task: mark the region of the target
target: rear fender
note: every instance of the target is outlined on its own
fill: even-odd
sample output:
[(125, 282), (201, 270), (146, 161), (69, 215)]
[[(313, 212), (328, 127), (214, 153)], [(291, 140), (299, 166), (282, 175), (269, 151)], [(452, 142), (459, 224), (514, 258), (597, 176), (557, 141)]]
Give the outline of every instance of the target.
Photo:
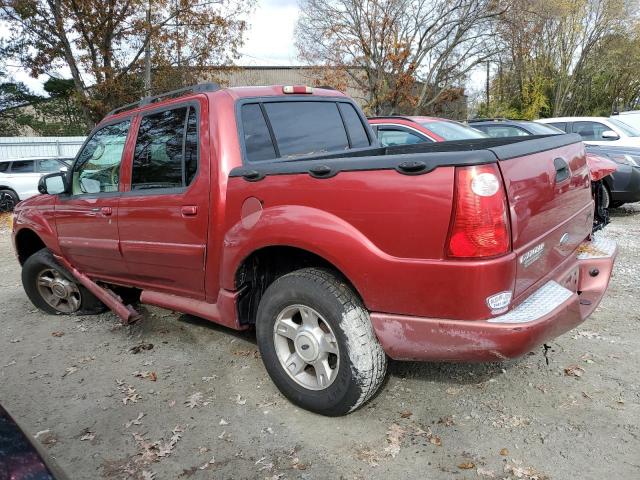
[(354, 286), (360, 292), (367, 291), (367, 269), (356, 267), (379, 262), (382, 257), (390, 257), (378, 248), (356, 228), (342, 219), (324, 211), (304, 206), (277, 206), (255, 212), (246, 216), (229, 230), (224, 239), (222, 266), (222, 287), (228, 290), (234, 290), (235, 275), (243, 260), (257, 250), (271, 246), (288, 246), (308, 251), (321, 257), (338, 269)]

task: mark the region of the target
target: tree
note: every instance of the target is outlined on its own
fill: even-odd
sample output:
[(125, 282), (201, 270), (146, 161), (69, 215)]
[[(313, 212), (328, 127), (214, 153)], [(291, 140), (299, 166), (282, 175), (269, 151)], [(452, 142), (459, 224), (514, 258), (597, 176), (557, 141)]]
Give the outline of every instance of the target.
[(376, 114), (390, 114), (402, 109), (416, 112), (428, 109), (439, 100), (444, 93), (461, 83), (472, 68), (495, 54), (486, 41), (492, 36), (491, 22), (500, 12), (493, 0), (301, 0), (301, 14), (296, 30), (297, 46), (301, 57), (309, 63), (324, 65), (327, 70), (335, 70), (338, 77), (348, 77), (366, 96), (366, 110)]
[(493, 100), (482, 114), (538, 118), (542, 116), (556, 116), (599, 113), (608, 115), (616, 98), (624, 98), (628, 103), (637, 90), (637, 63), (638, 41), (638, 17), (632, 13), (640, 11), (639, 0), (501, 0), (504, 12), (496, 21), (496, 39), (500, 53), (493, 59), (499, 68), (493, 79), (491, 91)]
[[(138, 99), (145, 90), (142, 73), (144, 52), (148, 50), (153, 65), (158, 67), (159, 74), (174, 74), (170, 83), (178, 84), (194, 75), (182, 73), (213, 64), (229, 64), (238, 55), (237, 51), (247, 26), (244, 17), (252, 6), (252, 0), (33, 0), (0, 0), (0, 19), (9, 25), (11, 34), (5, 46), (5, 54), (17, 60), (35, 76), (65, 67), (70, 71), (75, 94), (80, 102), (85, 123), (90, 126), (112, 108)], [(159, 76), (152, 84), (164, 85), (163, 78)]]

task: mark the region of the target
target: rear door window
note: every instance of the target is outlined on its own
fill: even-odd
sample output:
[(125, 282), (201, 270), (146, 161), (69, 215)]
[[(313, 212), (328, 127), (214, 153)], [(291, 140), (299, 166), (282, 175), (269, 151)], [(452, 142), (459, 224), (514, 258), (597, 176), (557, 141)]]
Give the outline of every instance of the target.
[(32, 160), (20, 160), (12, 162), (11, 169), (11, 173), (35, 173), (35, 162)]
[(197, 114), (195, 108), (186, 106), (143, 116), (138, 132), (132, 168), (132, 190), (167, 188), (179, 188), (189, 186), (196, 174), (198, 161), (197, 144)]
[(259, 161), (272, 159), (276, 157), (276, 153), (269, 131), (267, 124), (259, 104), (245, 104), (241, 110), (241, 117), (246, 154), (248, 161)]
[(9, 166), (9, 162), (0, 162), (0, 173), (6, 173), (8, 170)]

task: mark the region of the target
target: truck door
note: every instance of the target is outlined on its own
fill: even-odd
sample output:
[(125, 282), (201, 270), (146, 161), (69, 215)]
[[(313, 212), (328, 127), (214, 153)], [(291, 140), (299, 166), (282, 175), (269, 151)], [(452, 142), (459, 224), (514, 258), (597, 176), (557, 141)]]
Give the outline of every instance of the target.
[(69, 174), (71, 178), (71, 190), (69, 194), (59, 196), (55, 209), (55, 217), (60, 246), (63, 254), (74, 266), (85, 273), (92, 274), (105, 278), (118, 278), (127, 272), (119, 247), (117, 222), (120, 191), (121, 163), (126, 154), (127, 138), (131, 123), (131, 118), (110, 123), (97, 129), (83, 147)]
[(132, 158), (127, 167), (127, 192), (123, 193), (119, 205), (119, 234), (121, 251), (133, 283), (143, 288), (200, 299), (204, 298), (204, 286), (209, 207), (210, 179), (208, 149), (200, 148), (199, 138), (207, 137), (207, 99), (203, 97), (142, 112)]

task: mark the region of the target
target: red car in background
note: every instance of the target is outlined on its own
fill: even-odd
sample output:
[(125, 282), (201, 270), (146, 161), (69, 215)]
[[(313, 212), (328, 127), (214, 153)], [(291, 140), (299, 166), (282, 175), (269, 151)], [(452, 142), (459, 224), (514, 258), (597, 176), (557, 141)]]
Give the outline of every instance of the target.
[(458, 122), (436, 117), (414, 116), (390, 116), (386, 117), (373, 117), (368, 119), (370, 124), (376, 127), (378, 139), (383, 146), (388, 146), (414, 144), (426, 142), (436, 142), (462, 140), (478, 138), (489, 138), (485, 133)]
[[(389, 116), (387, 117), (372, 117), (368, 118), (370, 124), (375, 127), (379, 142), (386, 147), (433, 142), (453, 141), (477, 139), (491, 137), (485, 133), (456, 121), (436, 117), (414, 116)], [(592, 184), (592, 192), (595, 203), (593, 231), (597, 231), (609, 223), (608, 201), (604, 197), (607, 193), (601, 180), (616, 171), (617, 167), (616, 163), (603, 157), (590, 152), (586, 152), (587, 163)]]

